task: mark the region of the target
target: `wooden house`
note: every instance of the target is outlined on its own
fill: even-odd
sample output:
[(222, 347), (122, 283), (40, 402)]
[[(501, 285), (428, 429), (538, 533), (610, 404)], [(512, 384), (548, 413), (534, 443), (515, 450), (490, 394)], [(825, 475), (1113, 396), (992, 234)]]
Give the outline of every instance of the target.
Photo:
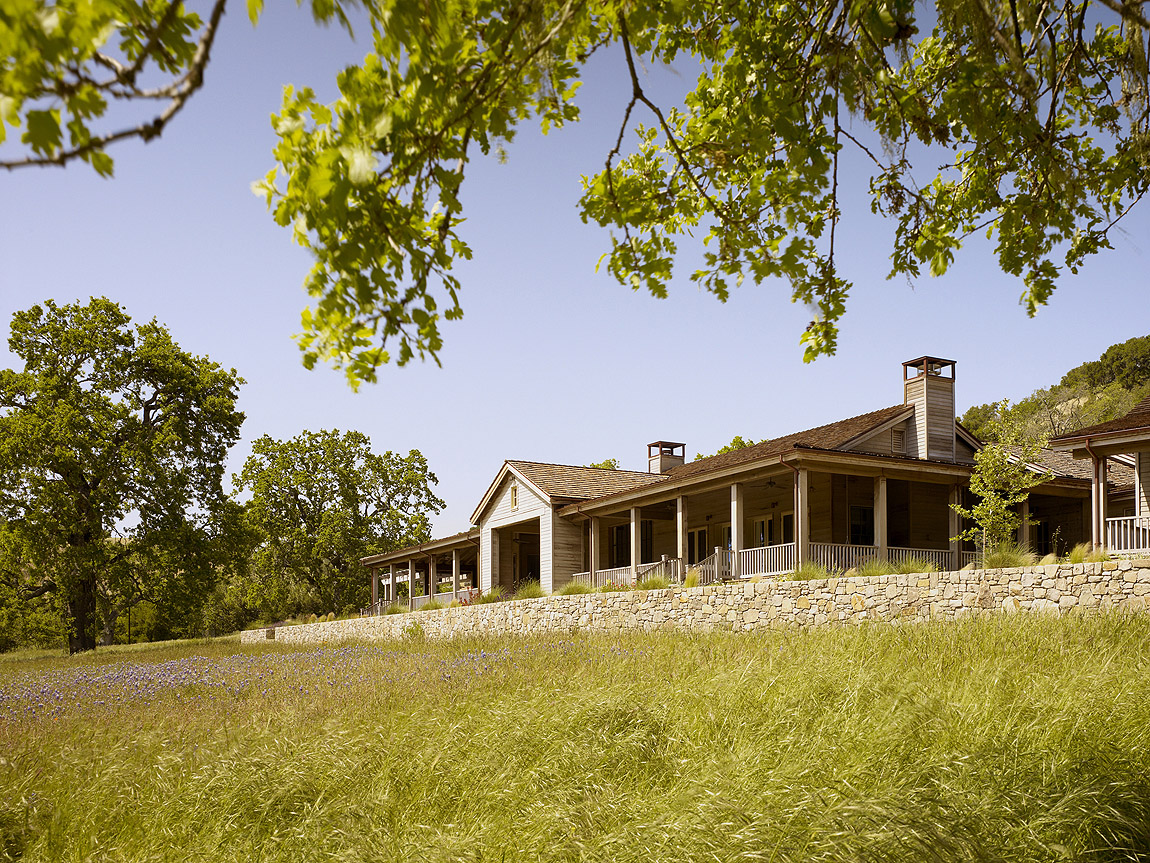
[[(980, 441), (955, 419), (955, 361), (925, 356), (903, 363), (901, 403), (688, 463), (683, 442), (658, 440), (648, 444), (648, 473), (512, 460), (504, 462), (472, 514), (473, 529), (457, 536), (363, 559), (373, 572), (374, 598), (386, 603), (396, 596), (396, 585), (410, 578), (423, 582), (422, 594), (499, 589), (509, 593), (528, 581), (538, 581), (544, 592), (555, 592), (575, 578), (593, 585), (632, 583), (650, 573), (677, 579), (693, 567), (707, 580), (788, 573), (807, 560), (842, 572), (874, 557), (895, 562), (912, 557), (955, 570), (975, 559), (975, 549), (953, 539), (963, 528), (950, 504), (969, 501), (969, 480)], [(1045, 451), (1035, 470), (1049, 469), (1054, 477), (1030, 495), (1019, 539), (1040, 553), (1062, 550), (1090, 536), (1091, 481), (1080, 463), (1061, 452)], [(1119, 502), (1133, 493), (1132, 461), (1113, 461), (1106, 493)]]

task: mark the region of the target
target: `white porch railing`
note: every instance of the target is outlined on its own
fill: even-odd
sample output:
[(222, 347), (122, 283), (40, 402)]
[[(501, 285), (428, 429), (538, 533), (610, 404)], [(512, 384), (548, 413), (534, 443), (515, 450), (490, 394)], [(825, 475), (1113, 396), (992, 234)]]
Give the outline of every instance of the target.
[(607, 569), (596, 570), (593, 577), (590, 572), (575, 573), (572, 577), (573, 581), (584, 583), (594, 589), (599, 589), (609, 584), (620, 585), (631, 585), (631, 566), (624, 566)]
[(687, 566), (687, 572), (694, 570), (699, 573), (699, 585), (705, 585), (732, 579), (732, 566), (734, 562), (734, 555), (730, 550), (717, 549), (712, 555), (696, 563)]
[(820, 543), (812, 542), (809, 546), (809, 558), (811, 562), (821, 566), (832, 572), (844, 572), (876, 557), (878, 553), (877, 547), (871, 546), (831, 543)]
[(1128, 516), (1130, 517), (1110, 518), (1106, 520), (1105, 547), (1112, 554), (1150, 553), (1150, 516)]
[(793, 542), (741, 550), (739, 553), (738, 574), (742, 577), (778, 575), (795, 571), (795, 546)]
[(932, 564), (941, 571), (949, 570), (951, 566), (950, 549), (926, 549), (895, 547), (888, 547), (888, 561), (892, 564), (896, 565), (911, 559), (920, 559)]
[(681, 558), (664, 557), (663, 559), (651, 563), (641, 564), (638, 568), (638, 581), (653, 578), (660, 578), (671, 584), (681, 584), (684, 577), (684, 572)]

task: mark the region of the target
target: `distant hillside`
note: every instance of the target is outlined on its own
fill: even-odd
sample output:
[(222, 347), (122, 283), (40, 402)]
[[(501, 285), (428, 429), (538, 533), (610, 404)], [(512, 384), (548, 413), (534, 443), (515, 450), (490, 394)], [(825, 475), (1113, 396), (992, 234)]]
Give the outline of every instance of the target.
[[(1059, 383), (1036, 391), (1008, 408), (1008, 417), (1023, 423), (1027, 431), (1035, 438), (1048, 438), (1121, 416), (1139, 401), (1150, 395), (1150, 336), (1142, 336), (1109, 347), (1097, 361), (1086, 362), (1068, 371)], [(981, 439), (993, 439), (994, 435), (990, 422), (994, 417), (998, 406), (994, 403), (973, 406), (962, 415), (961, 422)]]

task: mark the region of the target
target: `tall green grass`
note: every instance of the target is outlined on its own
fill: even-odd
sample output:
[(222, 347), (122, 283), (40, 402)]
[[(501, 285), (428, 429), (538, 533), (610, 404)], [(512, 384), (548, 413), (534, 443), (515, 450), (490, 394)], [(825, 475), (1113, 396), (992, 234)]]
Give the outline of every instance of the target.
[[(655, 634), (406, 643), (310, 650), (211, 644), (74, 660), (38, 659), (0, 665), (0, 711), (11, 710), (13, 693), (75, 682), (77, 701), (52, 719), (0, 719), (0, 855), (25, 859), (185, 860), (670, 861), (1113, 861), (1150, 859), (1150, 618), (1117, 615), (1067, 619), (997, 618), (967, 623), (820, 629), (748, 636)], [(92, 684), (101, 673), (113, 681), (169, 666), (227, 670), (229, 685), (180, 684), (151, 698), (114, 698)]]

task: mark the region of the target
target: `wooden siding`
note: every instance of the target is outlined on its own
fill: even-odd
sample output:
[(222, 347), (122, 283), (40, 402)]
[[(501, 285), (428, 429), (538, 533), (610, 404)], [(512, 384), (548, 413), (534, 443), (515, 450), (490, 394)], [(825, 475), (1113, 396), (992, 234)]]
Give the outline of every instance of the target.
[[(908, 455), (911, 447), (910, 439), (914, 431), (911, 423), (905, 421), (879, 432), (851, 447), (850, 451), (864, 452), (885, 455), (896, 455), (903, 456)], [(899, 452), (894, 451), (892, 445), (892, 433), (895, 429), (903, 431), (906, 443), (903, 450)]]
[[(508, 474), (501, 483), (485, 512), (480, 514), (480, 527), (499, 527), (524, 521), (552, 510), (547, 500), (539, 496), (535, 491), (512, 475)], [(512, 483), (518, 485), (518, 507), (512, 510), (510, 490)]]
[(928, 447), (928, 458), (954, 460), (955, 452), (954, 400), (954, 381), (948, 378), (928, 376), (926, 390)]
[(955, 462), (963, 464), (974, 464), (974, 456), (975, 450), (965, 440), (959, 439), (956, 435), (955, 448)]
[(915, 414), (909, 425), (906, 443), (908, 456), (914, 458), (925, 458), (927, 450), (925, 381), (925, 377), (917, 377), (905, 382), (904, 397), (905, 404), (915, 406)]
[[(570, 581), (572, 574), (586, 570), (583, 563), (584, 529), (579, 525), (562, 518), (552, 513), (550, 534), (551, 538), (549, 546), (552, 550), (548, 578), (550, 583), (542, 584), (544, 592), (555, 592), (560, 590)], [(542, 544), (543, 540), (541, 535), (541, 556), (544, 555)]]
[[(480, 514), (481, 543), (480, 558), (480, 588), (488, 591), (494, 584), (509, 590), (514, 582), (514, 569), (517, 563), (515, 548), (510, 536), (506, 536), (501, 548), (493, 549), (493, 535), (501, 528), (538, 519), (540, 536), (540, 579), (548, 578), (551, 564), (550, 543), (545, 541), (543, 524), (547, 523), (549, 529), (553, 511), (551, 505), (531, 488), (510, 473), (501, 482), (484, 512)], [(518, 486), (517, 507), (512, 509), (510, 490), (513, 483)], [(498, 572), (493, 580), (492, 573)]]
[(888, 480), (888, 542), (890, 546), (909, 548), (948, 548), (950, 534), (949, 485), (900, 480)]
[(811, 471), (809, 475), (809, 542), (833, 542), (832, 535), (832, 511), (833, 495), (831, 474)]

